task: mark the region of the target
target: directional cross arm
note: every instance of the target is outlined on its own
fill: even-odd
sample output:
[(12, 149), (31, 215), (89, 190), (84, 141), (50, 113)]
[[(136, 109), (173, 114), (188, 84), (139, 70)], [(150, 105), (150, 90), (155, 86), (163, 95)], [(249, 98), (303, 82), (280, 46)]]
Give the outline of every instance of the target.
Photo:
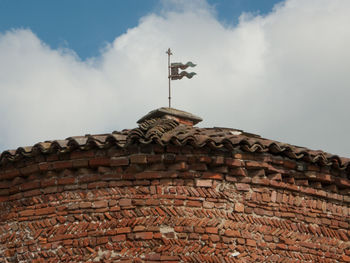
[[(190, 61), (185, 64), (177, 62), (175, 63), (170, 63), (170, 57), (172, 54), (170, 47), (166, 52), (167, 55), (168, 53), (168, 72), (169, 92), (169, 98), (168, 96), (169, 102), (169, 109), (171, 106), (171, 80), (178, 80), (184, 78), (182, 77), (186, 77), (190, 79), (197, 73), (193, 72), (188, 72), (184, 70), (188, 68), (189, 67), (194, 67), (197, 65)], [(182, 70), (181, 72), (179, 71)]]

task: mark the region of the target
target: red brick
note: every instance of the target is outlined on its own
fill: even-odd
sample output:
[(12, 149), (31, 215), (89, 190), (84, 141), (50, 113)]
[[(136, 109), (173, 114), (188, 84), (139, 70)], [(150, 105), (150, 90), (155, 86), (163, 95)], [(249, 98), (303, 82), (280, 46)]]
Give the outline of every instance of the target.
[(237, 177), (233, 176), (226, 175), (225, 178), (226, 181), (231, 182), (237, 182)]
[(87, 159), (74, 159), (76, 160), (72, 160), (72, 167), (76, 168), (83, 167), (87, 167), (89, 162)]
[(71, 177), (63, 177), (65, 178), (60, 178), (57, 180), (57, 184), (60, 185), (64, 185), (75, 184), (75, 178)]
[(92, 189), (103, 188), (108, 186), (108, 182), (103, 182), (99, 181), (101, 182), (94, 182), (90, 183), (87, 185), (88, 189)]
[(260, 168), (264, 166), (262, 163), (254, 161), (246, 161), (245, 164), (246, 167), (251, 169), (255, 169)]
[(71, 239), (75, 236), (72, 234), (62, 234), (60, 235), (56, 235), (48, 239), (49, 242), (53, 242), (63, 240)]
[(153, 238), (153, 232), (138, 232), (136, 233), (135, 234), (135, 238), (138, 239), (149, 240)]
[(108, 201), (106, 200), (102, 200), (98, 201), (95, 201), (93, 204), (94, 207), (97, 208), (108, 207)]
[(208, 179), (196, 179), (196, 186), (199, 187), (212, 187), (212, 180)]
[(203, 204), (204, 209), (205, 208), (209, 208), (210, 209), (214, 207), (215, 203), (214, 202), (210, 202), (204, 201)]
[(268, 193), (263, 193), (262, 196), (262, 201), (266, 202), (270, 202), (271, 200), (270, 194)]
[(256, 246), (256, 241), (251, 239), (247, 239), (246, 241), (246, 245), (249, 246)]
[(240, 203), (235, 203), (234, 208), (236, 212), (244, 212), (244, 205)]
[(265, 175), (265, 170), (263, 169), (257, 169), (253, 170), (249, 170), (249, 176), (254, 177), (264, 177)]
[(194, 232), (202, 234), (206, 231), (205, 230), (203, 227), (196, 227), (195, 225), (194, 230)]
[(270, 184), (270, 180), (266, 178), (254, 177), (253, 179), (252, 177), (252, 182), (253, 184), (268, 185)]
[(125, 166), (129, 165), (129, 158), (127, 157), (112, 157), (110, 162), (111, 166)]
[(321, 220), (322, 224), (326, 225), (330, 225), (331, 224), (331, 220), (330, 220), (326, 218), (321, 218)]
[(239, 231), (237, 230), (235, 230), (227, 229), (224, 234), (225, 236), (232, 237), (241, 237), (241, 235)]
[(215, 156), (217, 157), (213, 157), (212, 160), (212, 164), (215, 165), (223, 165), (225, 160), (223, 156)]
[(147, 156), (143, 154), (137, 154), (135, 155), (131, 155), (130, 158), (130, 162), (136, 164), (146, 164), (147, 162)]
[(204, 163), (194, 163), (189, 165), (189, 170), (200, 171), (207, 171), (208, 169), (206, 164)]
[(42, 194), (41, 191), (42, 190), (36, 189), (35, 190), (31, 190), (29, 191), (23, 192), (23, 196), (26, 197), (38, 196)]
[(174, 229), (175, 232), (183, 232), (184, 231), (184, 227), (180, 226), (175, 226)]
[(308, 187), (306, 188), (304, 188), (301, 190), (307, 194), (315, 195), (314, 194), (316, 193), (316, 189), (315, 189)]
[(201, 175), (197, 172), (187, 171), (183, 172), (182, 171), (179, 175), (179, 178), (190, 179), (196, 178), (200, 176)]
[(131, 228), (129, 227), (124, 227), (122, 228), (117, 228), (116, 230), (117, 234), (121, 234), (130, 233), (131, 232)]
[(242, 245), (245, 244), (245, 239), (241, 238), (237, 238), (236, 240), (238, 244)]
[(0, 196), (0, 202), (5, 202), (9, 201), (10, 198), (9, 197), (7, 193), (6, 196)]
[(110, 166), (111, 162), (111, 159), (108, 157), (95, 157), (97, 158), (90, 159), (89, 162), (89, 166), (93, 167), (102, 166)]
[(165, 261), (165, 263), (178, 262), (182, 261), (180, 260), (182, 259), (178, 256), (165, 255), (161, 255), (160, 261)]
[(43, 208), (35, 210), (35, 215), (46, 215), (54, 213), (56, 209), (55, 207), (46, 207), (48, 208)]
[(208, 164), (212, 162), (212, 158), (208, 156), (202, 156), (198, 158), (199, 162)]
[(333, 177), (331, 175), (327, 174), (323, 174), (317, 173), (316, 176), (317, 180), (321, 181), (319, 182), (332, 183), (334, 181)]
[(22, 217), (32, 216), (36, 213), (35, 212), (34, 210), (26, 210), (19, 212), (19, 215)]
[(168, 170), (173, 171), (171, 170), (180, 171), (184, 171), (188, 170), (188, 166), (186, 162), (179, 162), (168, 166)]
[(96, 240), (96, 244), (101, 245), (99, 244), (104, 244), (108, 243), (108, 237), (98, 237)]
[(201, 207), (202, 205), (203, 204), (199, 201), (187, 201), (187, 206), (192, 207)]
[[(180, 153), (181, 151), (181, 146), (171, 145), (172, 144), (166, 146), (166, 151), (169, 153)], [(185, 124), (188, 122), (184, 123)]]
[(309, 181), (306, 179), (299, 179), (295, 180), (296, 185), (301, 186), (308, 186), (309, 185)]
[(147, 172), (136, 173), (135, 175), (135, 179), (156, 179), (163, 178), (165, 177), (165, 173), (160, 172), (156, 171), (145, 171)]
[(150, 164), (157, 164), (157, 163), (159, 164), (162, 160), (162, 156), (160, 155), (147, 155), (147, 162)]
[(206, 227), (205, 229), (206, 233), (215, 234), (219, 233), (218, 232), (218, 228), (216, 227)]
[(20, 173), (24, 175), (35, 173), (40, 171), (39, 168), (40, 167), (36, 164), (32, 164), (34, 165), (29, 165), (22, 168), (20, 168)]
[(140, 232), (144, 231), (146, 227), (141, 225), (138, 225), (133, 228), (133, 232)]
[(209, 235), (209, 239), (213, 242), (216, 243), (220, 241), (220, 236), (218, 235)]
[(10, 190), (8, 189), (0, 189), (0, 196), (6, 196), (10, 194)]
[(241, 183), (236, 183), (235, 186), (236, 184), (236, 189), (239, 191), (248, 191), (250, 190), (250, 186), (249, 184)]
[(264, 240), (267, 242), (272, 242), (273, 240), (273, 236), (269, 235), (264, 235)]
[(219, 173), (204, 172), (202, 176), (203, 179), (210, 179), (221, 180), (223, 179), (223, 175)]
[(170, 153), (165, 153), (163, 157), (163, 161), (168, 164), (173, 163), (176, 161), (176, 154)]
[(0, 189), (5, 189), (10, 187), (10, 185), (11, 185), (9, 181), (3, 181), (1, 182), (0, 180)]
[(350, 180), (344, 178), (340, 178), (336, 177), (335, 179), (335, 183), (339, 186), (343, 188), (350, 188)]
[(124, 234), (120, 235), (112, 236), (111, 238), (113, 242), (119, 242), (124, 241), (126, 240), (126, 236), (127, 235)]
[(230, 167), (240, 167), (244, 164), (243, 163), (241, 160), (229, 158), (225, 160), (225, 164)]
[(130, 199), (120, 199), (119, 201), (119, 205), (122, 206), (131, 206), (132, 204), (132, 200)]
[(230, 169), (229, 173), (230, 175), (239, 176), (247, 176), (247, 172), (245, 168), (232, 168), (234, 169)]
[(13, 169), (11, 170), (1, 171), (0, 176), (1, 179), (11, 179), (15, 177), (20, 175), (20, 173), (18, 169)]
[(92, 204), (91, 202), (81, 202), (80, 204), (79, 202), (79, 207), (82, 208), (89, 208), (93, 205)]
[(161, 257), (161, 254), (157, 253), (158, 254), (149, 254), (145, 256), (145, 259), (148, 260), (153, 261), (151, 262), (156, 261), (160, 261)]
[(32, 181), (34, 182), (29, 182), (21, 185), (20, 188), (23, 191), (29, 190), (33, 189), (40, 188), (40, 182), (38, 181)]
[(57, 169), (58, 170), (70, 168), (72, 167), (72, 161), (68, 160), (64, 161), (58, 161), (53, 163), (52, 165), (53, 169)]
[[(229, 168), (226, 166), (216, 166), (218, 167), (214, 167), (212, 171), (213, 173), (224, 174), (227, 174), (229, 172)], [(225, 177), (222, 175), (222, 178), (221, 179), (219, 178), (211, 178), (214, 179), (221, 180)]]
[(52, 165), (50, 165), (52, 164), (47, 162), (43, 162), (38, 164), (40, 172), (41, 171), (46, 171), (50, 169)]
[(276, 245), (276, 248), (284, 250), (287, 250), (287, 246), (285, 244), (281, 243), (280, 243)]
[(268, 175), (268, 177), (270, 180), (281, 181), (282, 181), (282, 175), (279, 173), (276, 173)]
[(345, 262), (350, 262), (350, 256), (346, 255), (342, 255), (342, 258), (341, 259)]
[(68, 246), (66, 245), (71, 245), (73, 242), (73, 240), (67, 239), (68, 240), (63, 240), (63, 245)]
[(340, 227), (347, 229), (349, 229), (349, 224), (346, 222), (340, 221), (339, 224)]
[(316, 172), (320, 171), (320, 167), (316, 165), (310, 164), (307, 166), (307, 169), (310, 171), (316, 171)]
[(283, 163), (283, 165), (285, 168), (292, 169), (292, 170), (296, 168), (297, 165), (296, 164), (294, 161), (284, 160)]
[(283, 212), (279, 215), (282, 217), (289, 217), (294, 218), (295, 216), (295, 214), (290, 212)]
[(46, 180), (42, 180), (41, 183), (41, 187), (44, 188), (49, 186), (53, 186), (56, 185), (56, 179), (48, 179)]
[(145, 200), (146, 205), (150, 205), (157, 206), (160, 204), (160, 200), (151, 198), (149, 198)]
[(73, 151), (70, 155), (70, 158), (73, 159), (77, 159), (90, 158), (94, 157), (94, 152), (92, 151), (82, 151), (77, 150)]

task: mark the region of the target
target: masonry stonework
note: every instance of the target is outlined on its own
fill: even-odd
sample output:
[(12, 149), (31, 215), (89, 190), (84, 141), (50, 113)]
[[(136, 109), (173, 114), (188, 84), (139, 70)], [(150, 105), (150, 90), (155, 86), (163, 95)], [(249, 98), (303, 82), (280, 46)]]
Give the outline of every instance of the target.
[[(319, 160), (311, 162), (308, 158), (294, 158), (288, 150), (279, 153), (270, 145), (269, 151), (257, 150), (252, 151), (253, 144), (241, 143), (236, 145), (221, 138), (222, 148), (208, 139), (202, 144), (194, 139), (180, 142), (182, 133), (163, 141), (155, 140), (145, 142), (145, 132), (136, 139), (129, 134), (136, 134), (128, 131), (123, 133), (98, 137), (84, 137), (53, 143), (45, 151), (38, 146), (28, 155), (24, 148), (19, 158), (11, 160), (4, 152), (0, 169), (0, 256), (0, 262), (218, 262), (350, 262), (350, 190), (349, 171), (334, 165), (326, 165)], [(195, 135), (201, 129), (179, 125), (173, 129), (192, 129)], [(211, 134), (217, 136), (228, 130), (212, 129)]]

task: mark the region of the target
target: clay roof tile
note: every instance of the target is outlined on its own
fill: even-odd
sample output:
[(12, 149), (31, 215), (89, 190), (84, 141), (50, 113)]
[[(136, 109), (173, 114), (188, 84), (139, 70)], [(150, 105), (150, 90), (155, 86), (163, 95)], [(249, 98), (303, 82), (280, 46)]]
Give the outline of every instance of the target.
[(84, 150), (92, 147), (105, 148), (115, 145), (122, 148), (134, 143), (139, 144), (146, 144), (153, 143), (165, 146), (169, 144), (173, 144), (181, 146), (187, 145), (191, 145), (195, 147), (203, 147), (207, 146), (215, 149), (224, 148), (231, 150), (235, 148), (239, 148), (244, 151), (251, 152), (267, 152), (276, 155), (284, 156), (296, 160), (301, 160), (323, 166), (331, 166), (343, 170), (347, 169), (350, 175), (350, 158), (344, 158), (321, 151), (317, 151), (271, 140), (266, 139), (254, 134), (235, 129), (215, 127), (213, 128), (199, 128), (182, 124), (172, 119), (160, 119), (156, 118), (140, 123), (139, 127), (131, 130), (125, 130), (108, 134), (78, 136), (70, 137), (65, 140), (58, 140), (41, 142), (29, 147), (21, 147), (16, 150), (7, 150), (0, 154), (0, 169), (3, 162), (12, 162), (22, 158), (30, 157), (39, 154), (45, 154), (55, 152), (66, 152), (73, 151), (77, 149)]

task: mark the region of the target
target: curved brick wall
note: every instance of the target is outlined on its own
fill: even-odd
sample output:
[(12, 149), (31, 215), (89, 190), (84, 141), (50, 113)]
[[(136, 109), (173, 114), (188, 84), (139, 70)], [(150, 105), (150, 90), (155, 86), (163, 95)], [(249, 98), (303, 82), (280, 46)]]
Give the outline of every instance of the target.
[(266, 153), (248, 153), (237, 150), (216, 150), (205, 147), (198, 148), (190, 146), (161, 146), (153, 144), (147, 146), (137, 145), (122, 149), (116, 146), (101, 150), (74, 151), (70, 153), (42, 154), (0, 167), (0, 255), (0, 262), (350, 262), (350, 213), (349, 180), (342, 178), (342, 172)]

